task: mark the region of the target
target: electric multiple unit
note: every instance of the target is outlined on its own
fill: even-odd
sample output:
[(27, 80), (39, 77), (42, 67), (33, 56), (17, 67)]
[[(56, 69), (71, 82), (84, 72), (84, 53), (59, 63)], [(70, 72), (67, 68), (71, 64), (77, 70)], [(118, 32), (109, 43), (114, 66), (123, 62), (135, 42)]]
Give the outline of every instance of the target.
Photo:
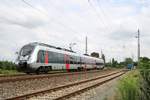
[(26, 45), (22, 47), (18, 55), (17, 61), (18, 65), (18, 70), (20, 70), (27, 73), (36, 72), (36, 73), (43, 72), (47, 73), (48, 71), (53, 70), (66, 70), (68, 71), (74, 69), (78, 70), (89, 69), (102, 69), (104, 68), (104, 64), (102, 59), (97, 58), (89, 56), (83, 55), (78, 54), (70, 50), (62, 48), (49, 45), (43, 43), (39, 43), (35, 42)]

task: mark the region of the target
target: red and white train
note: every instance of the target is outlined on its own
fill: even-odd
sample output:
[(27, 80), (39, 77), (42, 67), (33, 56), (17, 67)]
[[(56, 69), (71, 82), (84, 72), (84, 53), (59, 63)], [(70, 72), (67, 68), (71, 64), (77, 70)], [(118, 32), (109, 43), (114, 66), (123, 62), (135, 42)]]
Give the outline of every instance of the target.
[(27, 73), (35, 72), (37, 73), (44, 72), (46, 73), (51, 70), (66, 70), (68, 71), (74, 69), (78, 70), (89, 69), (103, 69), (104, 67), (104, 63), (102, 59), (89, 56), (83, 55), (81, 55), (67, 49), (62, 48), (49, 45), (42, 43), (35, 42), (26, 45), (22, 47), (18, 55), (17, 61), (18, 65), (18, 70), (20, 70)]

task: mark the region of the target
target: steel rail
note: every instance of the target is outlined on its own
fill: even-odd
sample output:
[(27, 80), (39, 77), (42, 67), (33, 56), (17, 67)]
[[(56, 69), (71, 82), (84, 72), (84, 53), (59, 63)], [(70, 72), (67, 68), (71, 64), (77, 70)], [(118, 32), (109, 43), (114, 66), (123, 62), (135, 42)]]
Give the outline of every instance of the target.
[[(15, 78), (16, 77), (8, 77), (7, 79), (7, 77), (3, 79), (0, 79), (0, 85), (1, 83), (12, 82), (21, 81), (30, 80), (37, 79), (48, 78), (55, 77), (59, 77), (67, 75), (74, 75), (79, 74), (77, 75), (81, 74), (92, 73), (98, 72), (102, 72), (105, 70), (96, 70), (92, 71), (88, 71), (76, 72), (66, 72), (62, 73), (64, 72), (59, 73), (57, 72), (58, 73), (47, 74), (33, 75), (27, 75), (19, 76)], [(106, 70), (104, 71), (108, 71), (110, 70)]]
[(27, 99), (32, 97), (37, 96), (41, 94), (44, 94), (52, 92), (63, 89), (64, 88), (66, 88), (77, 85), (84, 83), (90, 82), (96, 80), (108, 77), (109, 76), (122, 72), (124, 72), (124, 70), (119, 71), (115, 72), (105, 75), (102, 75), (98, 77), (90, 79), (85, 80), (78, 82), (72, 83), (65, 85), (60, 86), (45, 90), (36, 92), (23, 95), (10, 98), (6, 99), (7, 100), (20, 100)]
[(4, 75), (0, 75), (0, 79), (2, 77), (10, 77), (23, 76), (28, 74), (23, 73), (21, 74), (14, 74)]
[(91, 89), (95, 88), (108, 82), (114, 79), (119, 77), (125, 73), (122, 73), (118, 75), (109, 79), (103, 81), (98, 83), (91, 86), (89, 86), (87, 87), (76, 91), (65, 95), (54, 99), (55, 100), (65, 100), (74, 96), (78, 95)]

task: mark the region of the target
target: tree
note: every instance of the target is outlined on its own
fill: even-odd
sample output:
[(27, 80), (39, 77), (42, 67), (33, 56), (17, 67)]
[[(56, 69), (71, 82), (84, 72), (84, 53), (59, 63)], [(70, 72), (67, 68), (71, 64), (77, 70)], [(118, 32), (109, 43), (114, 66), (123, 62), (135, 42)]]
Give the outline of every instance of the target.
[(140, 62), (147, 63), (150, 61), (150, 59), (146, 57), (140, 57)]
[(125, 61), (126, 66), (128, 64), (132, 64), (133, 62), (132, 58), (126, 58)]
[(106, 63), (105, 64), (106, 67), (111, 67), (111, 62), (108, 62)]
[(114, 57), (112, 60), (112, 67), (117, 67), (118, 63), (119, 62), (115, 61)]
[(150, 59), (146, 57), (140, 57), (140, 68), (149, 69), (150, 69)]
[(92, 52), (91, 55), (93, 57), (99, 58), (99, 53), (95, 52)]

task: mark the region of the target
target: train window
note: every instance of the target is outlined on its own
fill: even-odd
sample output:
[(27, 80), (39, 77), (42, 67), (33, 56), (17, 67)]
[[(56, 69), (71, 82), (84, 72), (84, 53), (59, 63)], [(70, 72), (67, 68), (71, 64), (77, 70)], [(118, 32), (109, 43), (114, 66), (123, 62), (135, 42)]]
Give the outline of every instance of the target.
[(96, 65), (103, 65), (103, 63), (96, 63)]
[(38, 53), (37, 62), (42, 63), (44, 63), (45, 59), (45, 52), (42, 50), (41, 49)]
[(79, 61), (80, 63), (80, 58), (76, 56), (70, 56), (70, 63), (73, 64), (78, 64)]
[(58, 61), (56, 62), (60, 63), (64, 63), (64, 55), (60, 53), (58, 53)]
[(49, 63), (64, 63), (64, 54), (53, 52), (49, 51), (48, 54), (49, 52)]
[(48, 54), (48, 59), (49, 63), (57, 63), (58, 61), (58, 54), (54, 52), (49, 51)]
[(86, 64), (86, 62), (84, 57), (81, 57), (81, 64)]
[(92, 59), (90, 59), (90, 64), (96, 64), (93, 62), (96, 62)]
[(48, 52), (48, 62), (51, 63), (53, 62), (53, 53), (49, 51)]
[(78, 64), (81, 64), (81, 57), (78, 58), (79, 60)]
[(78, 64), (78, 57), (76, 56), (74, 56), (74, 64)]
[(28, 45), (27, 45), (23, 47), (20, 52), (20, 55), (24, 56), (29, 55), (31, 54), (34, 48), (34, 46)]
[(76, 56), (76, 64), (80, 64), (80, 57)]
[(75, 60), (74, 56), (70, 56), (70, 64), (74, 64), (74, 60)]

